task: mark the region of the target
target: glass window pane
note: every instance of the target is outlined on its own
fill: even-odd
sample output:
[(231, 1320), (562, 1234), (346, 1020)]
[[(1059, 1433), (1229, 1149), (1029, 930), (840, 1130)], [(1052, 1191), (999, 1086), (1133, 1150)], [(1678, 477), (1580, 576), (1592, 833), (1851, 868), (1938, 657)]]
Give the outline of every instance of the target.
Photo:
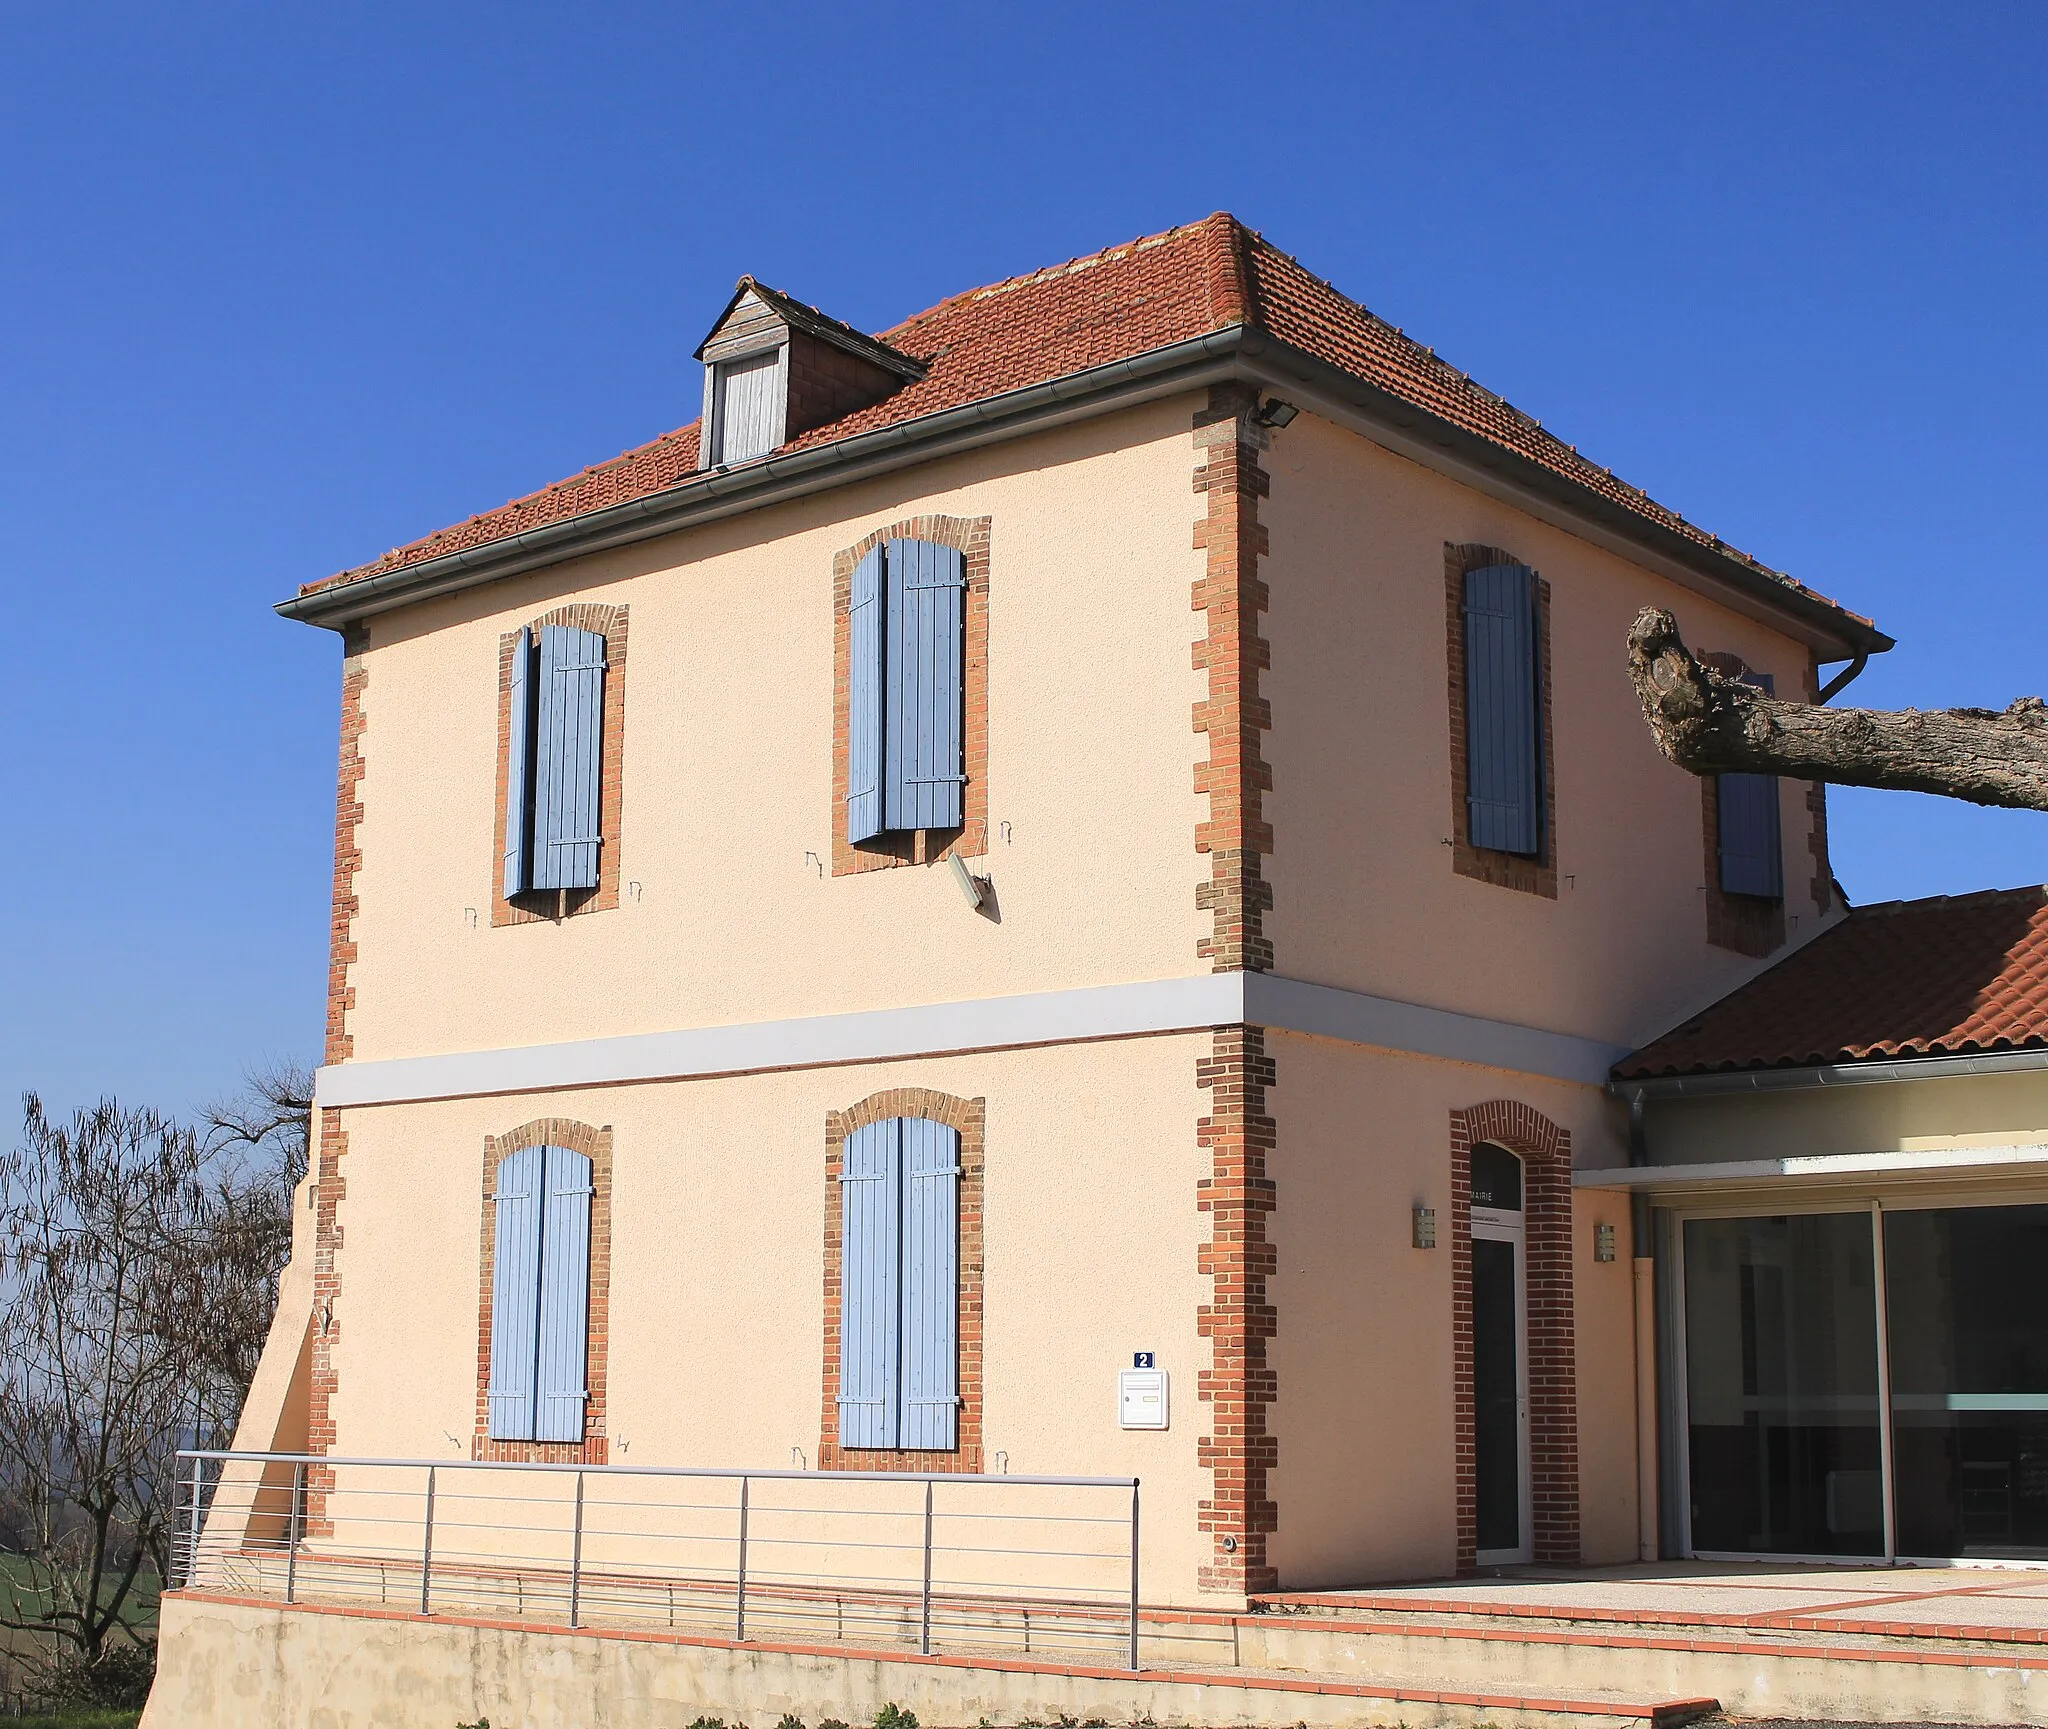
[(1884, 1549), (1872, 1220), (1862, 1213), (1686, 1220), (1684, 1254), (1692, 1537), (1694, 1549), (1760, 1553), (1881, 1555)]
[(2048, 1263), (2048, 1206), (1890, 1212), (1885, 1215), (1887, 1322), (1891, 1361), (1899, 1552), (1916, 1557), (2048, 1557), (2048, 1296), (2039, 1273)]
[(1489, 1143), (1481, 1143), (1472, 1150), (1470, 1165), (1471, 1177), (1471, 1203), (1474, 1207), (1519, 1211), (1523, 1206), (1523, 1170), (1521, 1160), (1511, 1152)]

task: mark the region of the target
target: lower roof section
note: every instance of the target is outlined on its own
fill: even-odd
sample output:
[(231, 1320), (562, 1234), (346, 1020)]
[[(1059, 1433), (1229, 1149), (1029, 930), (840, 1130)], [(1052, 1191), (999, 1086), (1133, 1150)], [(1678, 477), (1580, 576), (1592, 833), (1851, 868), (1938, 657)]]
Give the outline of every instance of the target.
[(1158, 1035), (1245, 1024), (1597, 1087), (1626, 1047), (1267, 974), (1227, 972), (1151, 981), (477, 1051), (344, 1063), (318, 1071), (315, 1102), (333, 1108), (720, 1076)]

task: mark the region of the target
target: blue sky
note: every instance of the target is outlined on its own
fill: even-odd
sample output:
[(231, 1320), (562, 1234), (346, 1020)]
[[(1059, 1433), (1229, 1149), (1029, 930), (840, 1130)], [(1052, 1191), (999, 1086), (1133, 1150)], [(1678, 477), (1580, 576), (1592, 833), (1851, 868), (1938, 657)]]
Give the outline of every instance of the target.
[[(109, 1088), (179, 1110), (229, 1087), (249, 1060), (317, 1050), (324, 989), (338, 675), (336, 639), (271, 615), (289, 589), (687, 422), (698, 399), (690, 352), (744, 270), (874, 329), (955, 291), (1229, 207), (1346, 290), (1689, 517), (1874, 617), (1901, 640), (1854, 688), (1872, 705), (1994, 703), (2046, 688), (2040, 508), (2048, 493), (2048, 347), (2040, 330), (2048, 268), (2048, 10), (2038, 6), (1074, 6), (232, 5), (36, 7), (0, 2), (0, 580), (14, 625), (0, 650), (0, 897), (0, 1101), (31, 1085), (65, 1106)], [(1833, 794), (1837, 871), (1857, 901), (2042, 880), (2048, 819), (1905, 795)]]

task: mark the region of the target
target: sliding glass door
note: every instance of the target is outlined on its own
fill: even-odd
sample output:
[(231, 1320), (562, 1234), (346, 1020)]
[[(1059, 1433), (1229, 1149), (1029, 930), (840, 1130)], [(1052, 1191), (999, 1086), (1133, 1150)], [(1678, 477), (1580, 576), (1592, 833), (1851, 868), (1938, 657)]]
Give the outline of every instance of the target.
[(1684, 1230), (1687, 1430), (1690, 1462), (1691, 1542), (1695, 1551), (1877, 1557), (1885, 1552), (1874, 1247), (1869, 1213), (1686, 1220)]
[(1916, 1557), (2048, 1558), (2048, 1206), (1892, 1211), (1883, 1213), (1899, 1553)]
[(2048, 1206), (1886, 1207), (1681, 1220), (1682, 1399), (1690, 1548), (1693, 1552), (1811, 1557), (2048, 1559)]

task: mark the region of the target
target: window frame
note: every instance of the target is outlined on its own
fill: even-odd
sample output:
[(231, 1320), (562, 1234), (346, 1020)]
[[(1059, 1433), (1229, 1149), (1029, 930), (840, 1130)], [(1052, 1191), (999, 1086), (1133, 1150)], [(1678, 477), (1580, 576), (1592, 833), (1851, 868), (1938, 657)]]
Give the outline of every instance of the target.
[[(845, 1110), (828, 1112), (825, 1125), (823, 1344), (818, 1469), (823, 1470), (896, 1470), (975, 1474), (983, 1469), (984, 1228), (985, 1098), (962, 1098), (924, 1088), (898, 1088), (873, 1094)], [(921, 1118), (953, 1129), (959, 1137), (955, 1335), (957, 1406), (954, 1446), (949, 1449), (848, 1447), (840, 1442), (841, 1331), (845, 1251), (841, 1178), (846, 1140), (857, 1130), (888, 1118)]]
[[(629, 606), (577, 601), (562, 605), (508, 630), (499, 637), (495, 797), (491, 841), (490, 922), (493, 927), (560, 920), (581, 914), (616, 909), (620, 898), (623, 803), (624, 736)], [(512, 771), (511, 752), (514, 660), (522, 631), (531, 631), (537, 643), (540, 631), (550, 624), (588, 630), (605, 638), (606, 658), (600, 758), (598, 882), (594, 888), (524, 890), (508, 897), (504, 891), (504, 857)]]
[[(469, 1452), (473, 1459), (503, 1462), (604, 1464), (608, 1459), (608, 1358), (609, 1280), (612, 1240), (613, 1130), (570, 1119), (537, 1118), (497, 1136), (484, 1135), (478, 1180), (480, 1208), (478, 1332), (474, 1421)], [(543, 1146), (560, 1147), (588, 1158), (591, 1168), (585, 1349), (585, 1393), (583, 1436), (581, 1443), (492, 1438), (489, 1403), (495, 1320), (496, 1180), (501, 1161), (519, 1150)]]
[[(1555, 900), (1558, 894), (1556, 788), (1556, 755), (1554, 743), (1550, 584), (1538, 568), (1514, 552), (1486, 544), (1445, 542), (1446, 652), (1449, 719), (1451, 818), (1449, 845), (1454, 873), (1496, 886)], [(1470, 837), (1467, 678), (1464, 608), (1466, 574), (1495, 565), (1513, 565), (1531, 571), (1535, 593), (1539, 826), (1539, 851), (1526, 855), (1475, 846)]]
[[(926, 515), (898, 520), (874, 530), (835, 554), (833, 564), (834, 669), (831, 800), (831, 875), (835, 877), (938, 861), (950, 857), (979, 858), (988, 852), (988, 670), (991, 519)], [(852, 646), (851, 613), (853, 574), (859, 563), (874, 548), (892, 539), (922, 540), (961, 552), (965, 567), (962, 662), (962, 825), (954, 829), (887, 830), (857, 844), (847, 837), (847, 804), (850, 782)]]

